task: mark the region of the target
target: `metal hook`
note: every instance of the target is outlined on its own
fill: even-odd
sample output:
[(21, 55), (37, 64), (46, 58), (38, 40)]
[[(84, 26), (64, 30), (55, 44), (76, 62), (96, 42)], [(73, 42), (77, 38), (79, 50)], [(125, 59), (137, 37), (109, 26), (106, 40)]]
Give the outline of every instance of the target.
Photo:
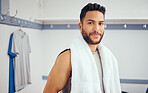
[(22, 31), (22, 24), (20, 23), (22, 23), (19, 19), (18, 22), (20, 28), (19, 31)]
[(13, 19), (17, 14), (17, 9), (15, 15), (10, 18), (10, 22), (13, 23)]

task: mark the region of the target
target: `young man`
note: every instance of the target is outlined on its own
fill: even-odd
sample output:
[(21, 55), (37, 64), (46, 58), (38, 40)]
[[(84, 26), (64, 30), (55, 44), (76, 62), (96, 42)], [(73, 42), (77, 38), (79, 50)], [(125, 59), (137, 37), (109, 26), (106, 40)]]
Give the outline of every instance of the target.
[(62, 90), (62, 93), (121, 93), (120, 82), (119, 80), (118, 67), (116, 59), (112, 53), (101, 43), (102, 38), (104, 34), (104, 27), (105, 11), (105, 7), (101, 6), (100, 5), (95, 3), (93, 4), (89, 3), (81, 10), (80, 19), (80, 23), (78, 24), (81, 34), (80, 34), (75, 38), (70, 46), (70, 49), (67, 50), (63, 52), (58, 56), (52, 69), (48, 77), (47, 83), (44, 90), (44, 93), (57, 93)]

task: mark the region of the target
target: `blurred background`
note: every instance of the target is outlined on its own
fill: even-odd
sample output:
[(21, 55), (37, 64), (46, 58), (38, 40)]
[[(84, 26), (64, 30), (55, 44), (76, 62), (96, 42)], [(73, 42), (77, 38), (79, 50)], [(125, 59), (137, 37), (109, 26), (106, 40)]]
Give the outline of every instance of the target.
[(94, 3), (98, 3), (106, 7), (105, 24), (106, 22), (105, 29), (105, 34), (102, 42), (113, 52), (116, 57), (118, 61), (121, 84), (122, 91), (125, 91), (129, 93), (145, 93), (148, 86), (148, 42), (147, 44), (148, 36), (148, 10), (147, 12), (148, 6), (148, 0), (0, 0), (0, 61), (0, 93), (8, 93), (9, 83), (9, 57), (7, 53), (8, 51), (9, 40), (11, 33), (20, 29), (20, 26), (23, 31), (27, 33), (29, 37), (31, 48), (30, 58), (30, 62), (31, 78), (32, 84), (27, 86), (22, 90), (16, 93), (42, 93), (46, 83), (47, 77), (54, 63), (56, 58), (60, 52), (67, 48), (76, 34), (79, 32), (78, 26), (77, 25), (79, 21), (79, 17), (81, 9), (89, 2)]

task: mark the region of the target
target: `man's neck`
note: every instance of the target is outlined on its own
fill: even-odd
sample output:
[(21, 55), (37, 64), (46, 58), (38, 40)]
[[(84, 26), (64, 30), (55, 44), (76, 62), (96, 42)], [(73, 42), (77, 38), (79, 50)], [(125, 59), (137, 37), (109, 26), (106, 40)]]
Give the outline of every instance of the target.
[(98, 46), (98, 44), (94, 45), (90, 44), (88, 44), (92, 52), (96, 52), (96, 50)]

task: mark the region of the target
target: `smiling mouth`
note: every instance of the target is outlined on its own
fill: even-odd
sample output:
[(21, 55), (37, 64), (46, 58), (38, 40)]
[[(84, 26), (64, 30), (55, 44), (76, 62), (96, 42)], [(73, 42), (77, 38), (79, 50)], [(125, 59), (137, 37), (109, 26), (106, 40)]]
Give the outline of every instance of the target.
[(99, 33), (90, 33), (90, 35), (94, 37), (98, 37), (102, 35)]

